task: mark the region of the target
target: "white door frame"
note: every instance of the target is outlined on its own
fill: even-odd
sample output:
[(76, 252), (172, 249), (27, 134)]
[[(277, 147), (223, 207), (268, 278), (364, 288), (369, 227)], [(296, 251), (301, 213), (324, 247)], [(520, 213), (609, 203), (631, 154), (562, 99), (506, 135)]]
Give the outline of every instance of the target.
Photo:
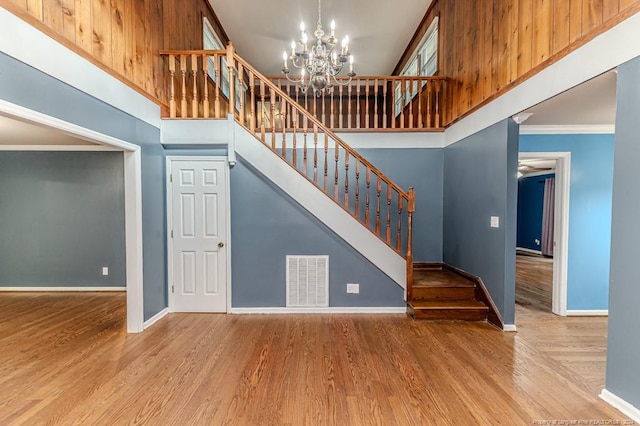
[(554, 229), (554, 244), (552, 300), (552, 312), (557, 315), (567, 316), (567, 287), (568, 265), (569, 215), (571, 160), (571, 152), (519, 152), (519, 159), (531, 159), (535, 158), (550, 159), (556, 159)]
[(0, 145), (0, 150), (23, 151), (122, 151), (124, 159), (125, 222), (126, 291), (127, 295), (126, 310), (127, 332), (132, 333), (142, 332), (144, 320), (143, 293), (142, 220), (141, 167), (141, 154), (140, 147), (130, 143), (50, 116), (0, 99), (0, 114), (12, 118), (27, 122), (59, 132), (65, 133), (98, 145)]
[(173, 227), (172, 207), (171, 176), (171, 165), (172, 161), (221, 161), (225, 164), (224, 169), (226, 184), (225, 190), (227, 193), (225, 211), (226, 209), (226, 220), (225, 229), (227, 234), (225, 244), (227, 249), (226, 274), (226, 287), (227, 295), (226, 312), (231, 313), (231, 294), (232, 290), (231, 281), (231, 215), (230, 200), (231, 196), (230, 185), (230, 170), (227, 156), (166, 156), (166, 201), (167, 223), (166, 238), (167, 236), (167, 259), (168, 277), (167, 282), (168, 306), (169, 312), (174, 312), (173, 299), (171, 296), (171, 278), (173, 275), (173, 264), (171, 255), (173, 248), (173, 242), (170, 234)]

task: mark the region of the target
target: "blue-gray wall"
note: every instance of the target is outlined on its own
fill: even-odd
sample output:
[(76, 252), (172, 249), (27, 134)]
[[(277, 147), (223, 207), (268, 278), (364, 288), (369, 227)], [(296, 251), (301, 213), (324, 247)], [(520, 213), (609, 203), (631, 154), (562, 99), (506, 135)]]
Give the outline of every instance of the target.
[[(242, 159), (238, 157), (238, 162), (231, 170), (232, 281), (232, 307), (284, 307), (286, 303), (285, 255), (329, 255), (330, 285), (329, 307), (404, 307), (403, 290), (372, 264), (291, 198), (265, 179)], [(346, 294), (346, 283), (360, 283), (360, 294)]]
[(637, 115), (640, 110), (640, 57), (618, 67), (617, 86), (617, 101), (613, 196), (610, 277), (606, 389), (640, 410), (640, 317), (638, 309), (640, 299), (640, 286), (638, 280), (638, 261), (640, 257), (640, 227), (638, 219), (640, 215), (640, 185), (638, 185), (638, 164), (640, 164), (640, 122)]
[(416, 192), (416, 208), (413, 221), (413, 254), (415, 262), (442, 262), (443, 187), (444, 149), (409, 149), (378, 148), (374, 149), (357, 149), (360, 153), (377, 168), (388, 176), (405, 191), (412, 186)]
[[(123, 154), (119, 152), (0, 152), (0, 286), (17, 287), (43, 287), (50, 286), (73, 287), (97, 286), (102, 287), (125, 286), (125, 239)], [(109, 276), (102, 276), (102, 266), (109, 266)]]
[[(481, 277), (506, 324), (514, 324), (515, 294), (515, 256), (516, 228), (518, 127), (512, 119), (507, 119), (447, 147), (444, 154), (444, 175), (443, 256), (444, 262)], [(499, 216), (500, 228), (490, 228), (490, 216)]]
[(544, 202), (544, 197), (545, 179), (555, 177), (554, 173), (540, 176), (523, 177), (518, 180), (517, 226), (517, 247), (540, 251), (541, 249)]
[(3, 82), (0, 86), (0, 99), (8, 101), (46, 114), (120, 139), (141, 146), (142, 174), (144, 289), (144, 318), (148, 319), (167, 306), (166, 281), (166, 236), (164, 150), (160, 143), (160, 130), (70, 86), (0, 52), (0, 76)]
[(577, 135), (520, 135), (520, 152), (571, 152), (571, 160), (569, 219), (568, 267), (567, 278), (567, 310), (603, 310), (608, 308), (608, 292), (611, 228), (611, 213), (613, 182), (614, 134), (579, 134)]

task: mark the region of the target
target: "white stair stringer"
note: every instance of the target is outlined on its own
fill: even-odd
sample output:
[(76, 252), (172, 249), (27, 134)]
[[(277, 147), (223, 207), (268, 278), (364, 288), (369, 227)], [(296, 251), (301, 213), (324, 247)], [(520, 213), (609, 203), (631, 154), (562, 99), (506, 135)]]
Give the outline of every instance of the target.
[(254, 136), (239, 124), (233, 121), (233, 135), (230, 141), (229, 151), (235, 146), (235, 152), (249, 163), (253, 167), (295, 200), (308, 211), (327, 226), (340, 237), (401, 287), (406, 290), (406, 260), (376, 236), (362, 224), (326, 195), (318, 188), (292, 167), (287, 164)]

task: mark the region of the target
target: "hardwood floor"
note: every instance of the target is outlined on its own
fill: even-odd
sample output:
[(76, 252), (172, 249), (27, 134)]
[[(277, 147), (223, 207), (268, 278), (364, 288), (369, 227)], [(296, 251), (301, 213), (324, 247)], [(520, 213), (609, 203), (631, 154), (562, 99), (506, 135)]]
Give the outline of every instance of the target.
[(140, 335), (126, 335), (124, 320), (125, 294), (36, 294), (0, 293), (0, 424), (71, 424), (94, 425), (145, 424), (161, 425), (222, 424), (255, 425), (422, 425), (531, 424), (534, 420), (561, 419), (624, 419), (561, 363), (555, 361), (526, 333), (504, 333), (485, 323), (413, 321), (405, 315), (244, 315), (171, 314)]
[(548, 357), (551, 362), (564, 367), (574, 382), (595, 394), (604, 389), (605, 381), (607, 334), (607, 317), (561, 317), (551, 313), (551, 303), (553, 263), (551, 259), (525, 255), (518, 255), (516, 261), (516, 323), (519, 337), (533, 343), (538, 351)]

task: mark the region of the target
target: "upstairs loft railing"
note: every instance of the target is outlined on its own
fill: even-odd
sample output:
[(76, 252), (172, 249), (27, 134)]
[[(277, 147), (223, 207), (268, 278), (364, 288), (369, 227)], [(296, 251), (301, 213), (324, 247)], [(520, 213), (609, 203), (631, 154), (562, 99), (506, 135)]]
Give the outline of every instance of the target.
[(161, 55), (168, 59), (170, 101), (169, 118), (224, 118), (232, 111), (236, 121), (276, 154), (407, 261), (407, 294), (411, 295), (413, 262), (412, 247), (412, 221), (415, 208), (415, 191), (411, 188), (406, 192), (342, 140), (316, 117), (268, 78), (263, 76), (235, 53), (230, 44), (227, 51), (162, 51)]
[(339, 84), (334, 86), (331, 93), (323, 93), (316, 97), (312, 90), (303, 93), (297, 85), (292, 83), (283, 76), (270, 76), (270, 80), (324, 124), (335, 131), (378, 131), (382, 130), (403, 131), (442, 131), (444, 125), (443, 102), (446, 96), (447, 79), (443, 77), (430, 77), (414, 76), (410, 77), (388, 76), (355, 77), (350, 81), (346, 78), (338, 78)]

